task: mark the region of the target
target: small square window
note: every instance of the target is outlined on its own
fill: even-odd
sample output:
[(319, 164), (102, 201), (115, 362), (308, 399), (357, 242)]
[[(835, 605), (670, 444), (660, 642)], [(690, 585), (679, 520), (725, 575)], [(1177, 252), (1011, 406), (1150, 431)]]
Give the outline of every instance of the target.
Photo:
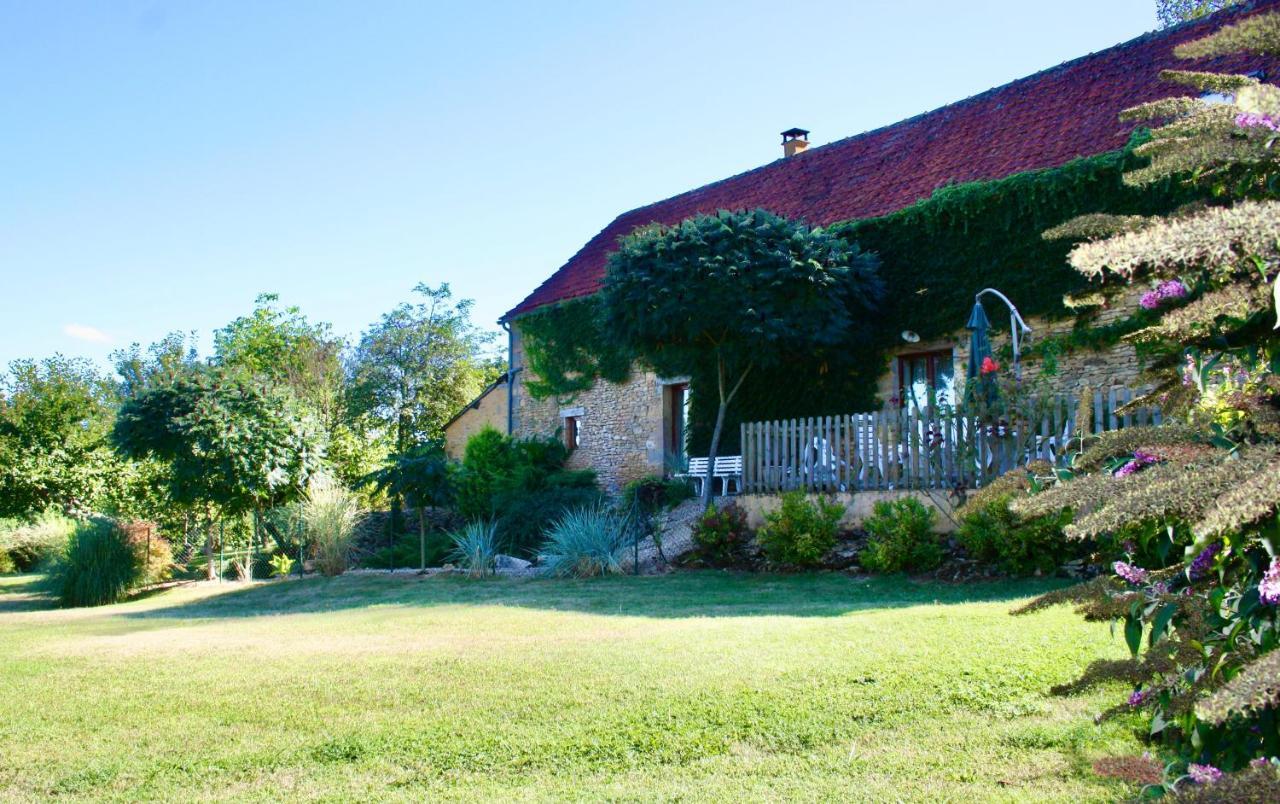
[(580, 446), (581, 442), (580, 417), (576, 416), (568, 416), (563, 419), (563, 436), (565, 445), (568, 450), (572, 451), (576, 449)]

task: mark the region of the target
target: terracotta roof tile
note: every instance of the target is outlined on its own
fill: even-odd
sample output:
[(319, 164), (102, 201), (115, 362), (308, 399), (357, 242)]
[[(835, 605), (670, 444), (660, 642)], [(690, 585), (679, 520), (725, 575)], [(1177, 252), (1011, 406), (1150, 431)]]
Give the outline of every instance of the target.
[[(508, 320), (544, 305), (594, 293), (602, 281), (607, 257), (619, 238), (649, 223), (673, 224), (693, 215), (724, 209), (762, 208), (815, 225), (886, 215), (924, 198), (943, 185), (1001, 178), (1018, 172), (1059, 166), (1075, 158), (1116, 150), (1125, 144), (1133, 127), (1118, 121), (1118, 112), (1134, 104), (1189, 92), (1185, 88), (1160, 81), (1159, 70), (1188, 65), (1171, 54), (1177, 44), (1203, 35), (1227, 21), (1277, 7), (1280, 0), (1259, 0), (1199, 22), (1148, 34), (904, 121), (822, 146), (622, 214), (583, 246), (570, 260), (503, 317)], [(1280, 71), (1280, 62), (1251, 56), (1201, 60), (1198, 68), (1241, 72), (1265, 68), (1269, 80)]]

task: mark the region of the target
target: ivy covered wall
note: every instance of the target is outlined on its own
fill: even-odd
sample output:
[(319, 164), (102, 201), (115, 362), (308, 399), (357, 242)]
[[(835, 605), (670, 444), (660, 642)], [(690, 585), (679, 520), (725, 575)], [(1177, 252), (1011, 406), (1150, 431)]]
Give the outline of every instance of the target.
[[(902, 344), (900, 332), (911, 329), (927, 341), (962, 331), (977, 291), (992, 286), (1007, 294), (1026, 316), (1064, 317), (1063, 295), (1086, 288), (1084, 281), (1065, 261), (1071, 242), (1044, 239), (1041, 233), (1078, 215), (1095, 212), (1148, 215), (1164, 213), (1197, 198), (1184, 184), (1169, 182), (1141, 189), (1123, 185), (1121, 173), (1136, 166), (1132, 148), (1077, 160), (1057, 168), (1019, 174), (1000, 180), (945, 187), (912, 206), (883, 217), (838, 224), (829, 228), (879, 255), (888, 291), (876, 319), (876, 338), (820, 353), (794, 355), (782, 370), (750, 377), (732, 406), (722, 453), (730, 454), (739, 450), (737, 422), (852, 412), (877, 408), (876, 381), (886, 370), (891, 353)], [(594, 327), (594, 297), (541, 309), (519, 319), (532, 371), (542, 379), (535, 387), (540, 394), (569, 396), (601, 378), (612, 382), (624, 377), (631, 360)], [(692, 376), (690, 439), (693, 454), (706, 451), (716, 410), (714, 394), (699, 394), (697, 388), (714, 388), (714, 377)]]

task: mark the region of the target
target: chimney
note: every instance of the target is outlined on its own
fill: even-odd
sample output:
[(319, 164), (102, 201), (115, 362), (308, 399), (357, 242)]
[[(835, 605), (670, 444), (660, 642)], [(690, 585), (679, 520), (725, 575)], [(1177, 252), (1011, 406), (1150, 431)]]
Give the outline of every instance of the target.
[(808, 137), (809, 131), (799, 128), (791, 128), (781, 133), (785, 157), (789, 158), (806, 150), (809, 145)]

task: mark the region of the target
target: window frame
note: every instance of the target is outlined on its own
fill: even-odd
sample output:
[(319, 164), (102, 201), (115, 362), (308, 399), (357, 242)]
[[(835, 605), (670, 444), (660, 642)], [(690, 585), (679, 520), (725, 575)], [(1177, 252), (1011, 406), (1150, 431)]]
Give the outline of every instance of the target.
[(936, 407), (938, 387), (937, 383), (939, 360), (944, 358), (951, 363), (953, 383), (955, 378), (955, 347), (940, 348), (899, 354), (897, 358), (898, 387), (897, 392), (899, 409), (905, 409), (915, 401), (909, 394), (909, 379), (908, 368), (913, 361), (925, 360), (926, 374), (925, 379), (928, 391), (927, 407)]

